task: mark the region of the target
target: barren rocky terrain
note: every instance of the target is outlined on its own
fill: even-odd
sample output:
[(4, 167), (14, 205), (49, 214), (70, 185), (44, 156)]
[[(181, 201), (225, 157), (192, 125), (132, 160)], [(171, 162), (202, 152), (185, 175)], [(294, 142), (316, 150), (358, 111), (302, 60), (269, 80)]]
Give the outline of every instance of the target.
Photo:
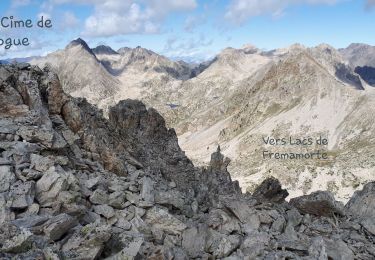
[(154, 108), (147, 108), (141, 101), (125, 100), (108, 109), (108, 118), (104, 117), (101, 111), (84, 99), (72, 97), (64, 92), (58, 77), (48, 68), (42, 69), (28, 64), (0, 65), (0, 259), (7, 259), (312, 259), (375, 259), (375, 182), (369, 182), (352, 196), (346, 205), (336, 200), (329, 191), (319, 191), (285, 201), (288, 193), (275, 178), (267, 178), (251, 193), (242, 193), (237, 182), (232, 180), (227, 170), (230, 160), (222, 155), (220, 147), (212, 154), (209, 165), (201, 168), (195, 167), (179, 146), (175, 131), (167, 127), (163, 118)]

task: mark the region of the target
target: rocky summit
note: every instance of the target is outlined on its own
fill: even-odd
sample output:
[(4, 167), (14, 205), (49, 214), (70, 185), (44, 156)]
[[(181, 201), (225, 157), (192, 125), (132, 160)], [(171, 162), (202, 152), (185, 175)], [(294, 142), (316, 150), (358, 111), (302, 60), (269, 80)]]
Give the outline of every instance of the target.
[(325, 190), (284, 201), (288, 194), (276, 178), (265, 179), (255, 190), (254, 194), (242, 194), (238, 182), (233, 182), (227, 170), (230, 160), (223, 156), (219, 148), (212, 154), (209, 166), (196, 168), (180, 148), (175, 131), (166, 127), (163, 117), (154, 108), (148, 108), (140, 101), (124, 100), (109, 109), (108, 119), (103, 117), (102, 111), (81, 98), (73, 98), (64, 92), (57, 76), (47, 68), (43, 70), (27, 64), (0, 65), (0, 259), (229, 259), (375, 259), (375, 182), (369, 182), (360, 190), (356, 192), (346, 205), (335, 200), (334, 196)]

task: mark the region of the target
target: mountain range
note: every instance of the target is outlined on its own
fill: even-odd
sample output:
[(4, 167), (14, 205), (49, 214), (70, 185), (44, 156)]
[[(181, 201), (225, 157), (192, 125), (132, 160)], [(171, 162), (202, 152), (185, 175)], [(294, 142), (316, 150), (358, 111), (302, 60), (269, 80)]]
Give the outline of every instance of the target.
[(56, 74), (47, 67), (42, 68), (23, 63), (0, 66), (0, 259), (72, 259), (91, 260), (182, 259), (298, 259), (305, 260), (328, 259), (369, 260), (375, 257), (374, 245), (375, 227), (375, 181), (370, 182), (354, 194), (345, 205), (335, 199), (330, 191), (319, 191), (285, 200), (289, 194), (275, 177), (266, 178), (252, 193), (242, 193), (238, 181), (233, 181), (227, 169), (231, 161), (223, 155), (219, 146), (212, 155), (209, 164), (204, 167), (195, 167), (179, 146), (176, 131), (166, 126), (164, 118), (153, 108), (148, 108), (139, 100), (123, 100), (110, 108), (106, 119), (100, 110), (83, 98), (74, 98), (64, 92), (60, 81)]
[[(375, 63), (375, 47), (362, 44), (352, 44), (347, 48), (338, 50), (325, 44), (310, 48), (297, 44), (285, 48), (268, 51), (264, 51), (249, 44), (238, 49), (226, 48), (213, 59), (202, 64), (194, 65), (181, 61), (174, 61), (142, 47), (130, 48), (125, 47), (116, 51), (108, 46), (89, 47), (84, 40), (78, 39), (71, 42), (65, 49), (54, 52), (44, 57), (33, 58), (30, 63), (41, 67), (48, 66), (59, 76), (64, 91), (76, 97), (83, 97), (103, 110), (108, 117), (110, 107), (126, 98), (142, 100), (147, 106), (156, 108), (164, 117), (168, 126), (174, 128), (179, 138), (179, 144), (196, 165), (205, 164), (209, 161), (209, 154), (216, 150), (217, 145), (221, 145), (221, 151), (232, 160), (229, 169), (234, 179), (238, 180), (242, 189), (252, 192), (259, 183), (271, 176), (277, 177), (289, 191), (292, 197), (323, 189), (332, 191), (340, 200), (347, 201), (352, 194), (375, 176), (375, 124), (373, 117), (375, 110)], [(329, 156), (329, 160), (279, 160), (262, 158), (262, 150), (284, 153), (291, 152), (309, 152), (322, 148)], [(326, 138), (329, 145), (322, 147), (269, 146), (262, 141), (265, 137), (284, 138)]]

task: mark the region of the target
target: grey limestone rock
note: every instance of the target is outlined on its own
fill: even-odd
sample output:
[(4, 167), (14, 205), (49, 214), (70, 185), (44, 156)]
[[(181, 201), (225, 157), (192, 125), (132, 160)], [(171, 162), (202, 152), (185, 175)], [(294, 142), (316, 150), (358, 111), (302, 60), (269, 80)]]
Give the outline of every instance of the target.
[(42, 225), (44, 234), (46, 235), (48, 239), (55, 241), (59, 239), (67, 232), (78, 224), (77, 219), (64, 213), (53, 217), (47, 221), (47, 222)]

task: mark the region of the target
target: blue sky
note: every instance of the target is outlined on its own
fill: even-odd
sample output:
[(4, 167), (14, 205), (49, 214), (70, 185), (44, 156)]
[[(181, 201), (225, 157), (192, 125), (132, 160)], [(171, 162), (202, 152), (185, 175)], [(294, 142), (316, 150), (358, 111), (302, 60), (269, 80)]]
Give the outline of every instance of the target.
[(115, 49), (126, 46), (131, 47), (141, 46), (176, 59), (195, 60), (204, 60), (213, 56), (227, 46), (238, 48), (249, 43), (263, 49), (271, 49), (285, 47), (294, 43), (300, 43), (310, 47), (322, 43), (327, 43), (337, 48), (344, 47), (354, 42), (359, 42), (375, 45), (375, 0), (213, 0), (209, 1), (197, 0), (1, 0), (0, 5), (1, 17), (13, 16), (17, 19), (31, 19), (35, 23), (38, 17), (43, 16), (52, 19), (53, 29), (42, 29), (34, 27), (30, 29), (12, 29), (0, 28), (1, 39), (28, 37), (31, 42), (30, 46), (20, 47), (13, 47), (7, 50), (0, 46), (1, 58), (23, 57), (34, 55), (44, 55), (49, 52), (63, 48), (74, 38), (81, 37), (92, 47), (101, 44), (109, 45)]

